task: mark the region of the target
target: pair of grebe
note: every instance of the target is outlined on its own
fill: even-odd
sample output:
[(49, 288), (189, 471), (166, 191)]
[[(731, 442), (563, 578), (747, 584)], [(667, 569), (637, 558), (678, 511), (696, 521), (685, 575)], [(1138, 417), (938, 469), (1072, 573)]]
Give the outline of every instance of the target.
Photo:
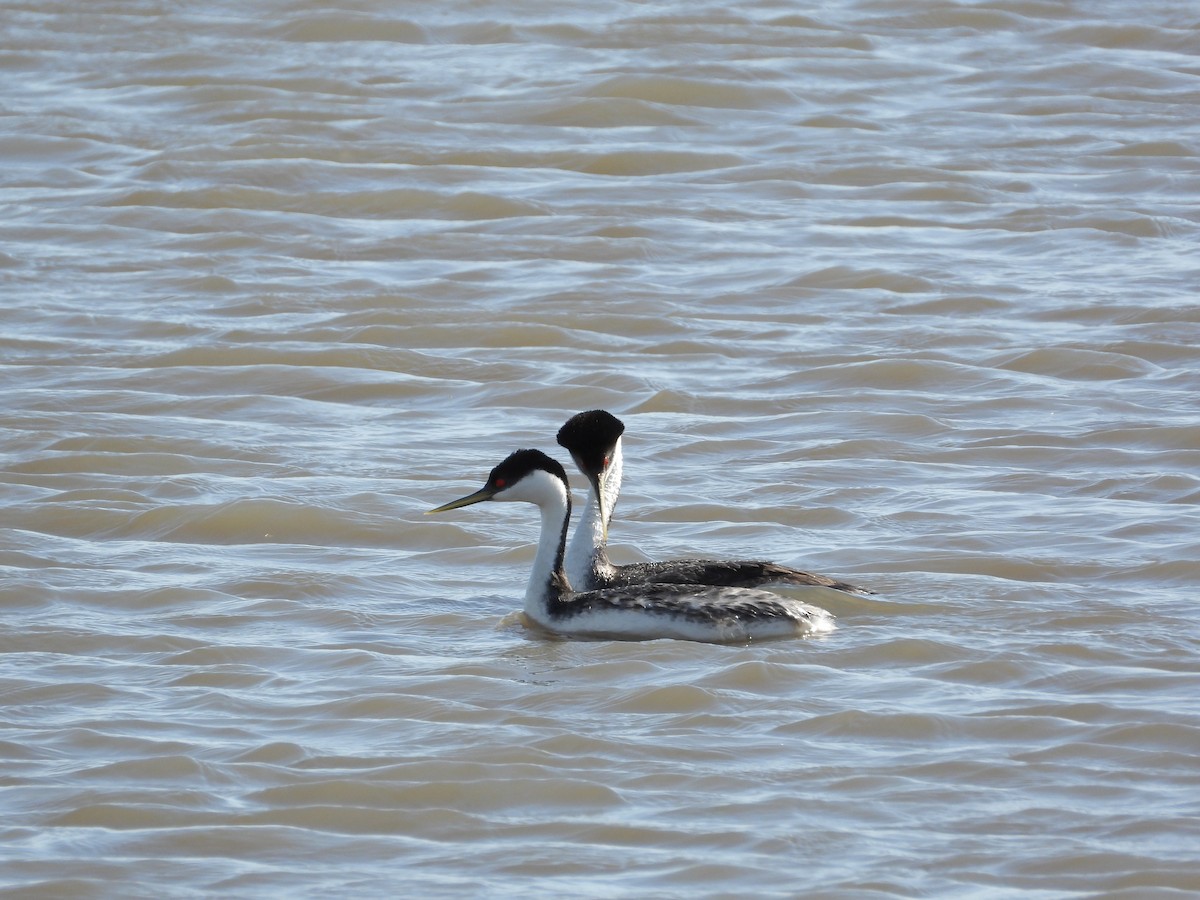
[(566, 545), (571, 511), (569, 483), (562, 465), (537, 449), (517, 450), (492, 470), (483, 489), (429, 511), (434, 514), (490, 500), (528, 502), (538, 506), (542, 515), (541, 534), (526, 593), (524, 612), (538, 627), (567, 636), (627, 639), (672, 638), (712, 642), (730, 642), (823, 633), (834, 630), (833, 616), (821, 608), (754, 587), (768, 583), (821, 586), (853, 593), (868, 593), (844, 582), (763, 561), (690, 559), (615, 566), (607, 559), (607, 532), (621, 487), (623, 423), (606, 411), (593, 410), (571, 417), (558, 432), (558, 442), (568, 451), (590, 484), (589, 499), (573, 539)]

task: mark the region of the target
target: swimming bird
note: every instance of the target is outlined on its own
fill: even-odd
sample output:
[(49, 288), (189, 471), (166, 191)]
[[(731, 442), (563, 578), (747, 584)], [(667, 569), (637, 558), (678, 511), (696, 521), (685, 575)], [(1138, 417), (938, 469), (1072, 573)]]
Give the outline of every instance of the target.
[(823, 609), (766, 591), (745, 588), (676, 584), (639, 584), (601, 590), (573, 591), (562, 567), (571, 508), (567, 477), (562, 465), (539, 450), (517, 450), (491, 470), (483, 489), (429, 511), (441, 513), (485, 501), (520, 501), (535, 504), (541, 511), (541, 533), (525, 596), (524, 613), (539, 627), (564, 636), (634, 640), (669, 638), (710, 642), (738, 642), (759, 639), (823, 633), (834, 630), (834, 617)]
[(685, 559), (614, 566), (607, 556), (607, 533), (621, 487), (623, 466), (622, 437), (626, 426), (606, 410), (591, 410), (573, 415), (558, 431), (557, 440), (570, 454), (590, 485), (587, 504), (566, 552), (565, 569), (572, 584), (588, 590), (644, 583), (672, 583), (748, 587), (772, 583), (829, 587), (849, 593), (868, 594), (873, 592), (839, 580), (760, 560), (729, 560)]

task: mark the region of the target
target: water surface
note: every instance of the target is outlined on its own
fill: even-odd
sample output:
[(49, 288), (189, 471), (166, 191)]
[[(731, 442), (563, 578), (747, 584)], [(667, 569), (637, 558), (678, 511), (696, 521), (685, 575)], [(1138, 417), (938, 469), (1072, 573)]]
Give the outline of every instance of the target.
[[(735, 8), (673, 3), (241, 4), (10, 2), (0, 14), (2, 385), (0, 396), (0, 652), (0, 881), (13, 895), (98, 897), (464, 895), (917, 897), (1183, 897), (1200, 891), (1200, 672), (1194, 590), (1200, 578), (1200, 213), (1200, 19), (1190, 3), (845, 0), (813, 7), (761, 0)], [(546, 448), (568, 415), (599, 406), (627, 422), (625, 491), (611, 538), (618, 562), (682, 555), (760, 556), (872, 586), (873, 598), (792, 590), (839, 616), (830, 637), (743, 645), (547, 641), (516, 622), (537, 528), (532, 509), (485, 505), (428, 520), (423, 511), (479, 487), (490, 466), (521, 445)]]

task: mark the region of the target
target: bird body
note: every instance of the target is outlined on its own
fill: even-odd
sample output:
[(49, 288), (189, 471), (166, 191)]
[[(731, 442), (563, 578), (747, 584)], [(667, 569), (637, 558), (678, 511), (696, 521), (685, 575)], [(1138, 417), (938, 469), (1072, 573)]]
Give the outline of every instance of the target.
[(537, 450), (518, 450), (493, 469), (483, 489), (429, 512), (441, 512), (488, 500), (529, 502), (539, 507), (542, 519), (540, 538), (526, 592), (524, 612), (533, 623), (549, 631), (568, 636), (636, 640), (667, 638), (713, 642), (731, 642), (822, 633), (834, 630), (833, 616), (821, 608), (762, 590), (689, 584), (636, 584), (597, 590), (573, 591), (563, 568), (571, 506), (566, 473), (556, 461)]
[(827, 587), (850, 593), (871, 593), (847, 582), (761, 560), (723, 560), (693, 559), (614, 565), (607, 555), (607, 532), (620, 491), (623, 474), (622, 422), (605, 410), (592, 410), (575, 415), (564, 424), (557, 434), (558, 443), (566, 448), (589, 483), (589, 496), (579, 523), (568, 547), (565, 564), (569, 582), (581, 589), (599, 589), (646, 583), (670, 583), (741, 587), (752, 587), (771, 583)]

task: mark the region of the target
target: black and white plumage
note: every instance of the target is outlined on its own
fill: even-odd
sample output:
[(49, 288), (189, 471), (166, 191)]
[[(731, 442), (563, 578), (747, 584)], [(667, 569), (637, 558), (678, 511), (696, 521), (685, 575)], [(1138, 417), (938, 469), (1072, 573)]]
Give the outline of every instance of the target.
[(567, 477), (561, 465), (539, 450), (517, 450), (492, 470), (483, 489), (429, 511), (433, 514), (489, 500), (531, 502), (541, 510), (541, 534), (525, 597), (524, 612), (533, 623), (549, 631), (568, 636), (636, 640), (667, 638), (712, 642), (734, 642), (822, 633), (834, 630), (833, 616), (823, 609), (762, 590), (682, 584), (640, 584), (602, 590), (574, 592), (562, 568), (571, 507)]
[(623, 423), (605, 410), (591, 410), (574, 415), (558, 430), (557, 441), (569, 452), (590, 485), (588, 501), (566, 553), (565, 568), (571, 583), (583, 589), (596, 589), (652, 582), (747, 587), (772, 583), (827, 587), (850, 593), (867, 594), (871, 591), (833, 578), (759, 560), (726, 560), (686, 559), (615, 566), (607, 556), (607, 532), (621, 488), (623, 464), (622, 447)]

